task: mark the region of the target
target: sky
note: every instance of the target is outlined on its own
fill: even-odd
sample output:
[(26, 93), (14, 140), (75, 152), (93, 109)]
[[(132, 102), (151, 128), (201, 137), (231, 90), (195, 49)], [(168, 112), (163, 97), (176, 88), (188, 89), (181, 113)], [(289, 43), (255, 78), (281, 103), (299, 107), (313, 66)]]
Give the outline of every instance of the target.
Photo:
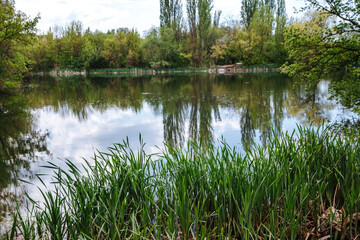
[[(84, 28), (90, 27), (91, 31), (98, 30), (104, 32), (122, 27), (135, 28), (142, 34), (153, 26), (159, 26), (159, 0), (16, 0), (16, 9), (26, 13), (29, 17), (34, 17), (39, 13), (41, 18), (37, 26), (39, 33), (45, 33), (50, 27), (59, 26), (64, 26), (74, 20), (80, 20), (83, 24)], [(241, 0), (213, 0), (214, 6), (214, 10), (222, 10), (221, 22), (231, 18), (240, 19)], [(294, 7), (298, 9), (305, 5), (303, 0), (286, 0), (287, 16), (296, 16), (294, 13)], [(184, 7), (186, 1), (182, 0)]]

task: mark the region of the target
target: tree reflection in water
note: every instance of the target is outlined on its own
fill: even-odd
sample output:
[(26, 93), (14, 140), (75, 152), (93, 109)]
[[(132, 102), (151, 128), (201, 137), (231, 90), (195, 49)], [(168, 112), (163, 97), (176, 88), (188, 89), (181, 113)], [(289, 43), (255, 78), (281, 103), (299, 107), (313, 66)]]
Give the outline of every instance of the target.
[(17, 201), (23, 201), (24, 191), (23, 186), (19, 184), (19, 179), (27, 180), (33, 178), (35, 174), (30, 171), (30, 164), (38, 159), (39, 154), (50, 154), (47, 145), (48, 132), (43, 133), (35, 129), (33, 117), (30, 112), (27, 100), (21, 95), (13, 95), (1, 94), (0, 101), (0, 187), (0, 220), (13, 210)]
[[(62, 79), (40, 77), (31, 79), (31, 88), (19, 96), (1, 95), (0, 110), (0, 214), (4, 215), (12, 207), (15, 199), (20, 200), (23, 193), (17, 179), (35, 177), (30, 165), (40, 156), (51, 154), (47, 144), (49, 133), (44, 129), (37, 129), (35, 116), (40, 115), (53, 117), (54, 124), (46, 125), (63, 134), (57, 139), (58, 147), (63, 149), (61, 144), (66, 145), (61, 137), (73, 137), (67, 152), (71, 158), (74, 154), (73, 147), (83, 153), (83, 142), (92, 144), (106, 141), (111, 143), (118, 142), (123, 133), (136, 135), (146, 130), (152, 137), (159, 136), (154, 142), (162, 142), (181, 147), (189, 139), (206, 144), (213, 143), (226, 131), (231, 132), (234, 144), (242, 143), (243, 147), (254, 143), (265, 144), (272, 137), (273, 129), (286, 129), (286, 121), (307, 124), (308, 117), (318, 122), (331, 118), (330, 111), (336, 107), (335, 103), (327, 100), (327, 85), (321, 85), (310, 98), (303, 86), (293, 87), (294, 81), (281, 74), (244, 74), (231, 76), (207, 74), (190, 74), (186, 75), (130, 77), (132, 76), (110, 77), (101, 76), (86, 78), (82, 77), (60, 78)], [(59, 130), (56, 123), (66, 122), (70, 118), (70, 123)], [(94, 130), (85, 127), (100, 128)], [(93, 116), (97, 120), (91, 122)], [(110, 126), (115, 128), (107, 131)], [(57, 157), (64, 158), (63, 154)], [(131, 116), (130, 120), (125, 116)], [(145, 119), (151, 117), (155, 119)]]
[(330, 114), (330, 110), (334, 108), (336, 104), (332, 101), (326, 101), (329, 97), (328, 86), (329, 88), (330, 81), (324, 81), (320, 82), (318, 87), (313, 89), (309, 92), (305, 91), (305, 86), (298, 86), (290, 91), (284, 104), (284, 106), (288, 113), (295, 117), (304, 125), (309, 125), (311, 122), (313, 126), (317, 126), (321, 125), (325, 121), (330, 121), (332, 117)]
[[(162, 86), (162, 104), (163, 114), (164, 136), (164, 141), (169, 144), (176, 146), (183, 146), (185, 138), (186, 132), (188, 129), (188, 135), (190, 139), (196, 142), (201, 142), (205, 145), (213, 142), (214, 138), (213, 133), (212, 120), (219, 121), (221, 120), (219, 109), (219, 104), (216, 97), (213, 92), (214, 79), (215, 75), (207, 76), (209, 75), (192, 75), (187, 77), (186, 81), (173, 79), (164, 82)], [(185, 128), (185, 123), (188, 118), (188, 128)]]
[(214, 135), (213, 122), (221, 121), (221, 109), (226, 108), (238, 113), (241, 141), (244, 145), (256, 136), (257, 129), (262, 144), (266, 144), (273, 134), (273, 130), (281, 129), (284, 117), (295, 117), (303, 123), (310, 118), (319, 122), (325, 118), (328, 110), (334, 108), (334, 104), (326, 101), (327, 87), (325, 92), (316, 90), (316, 97), (312, 100), (305, 97), (309, 95), (302, 86), (293, 87), (294, 81), (284, 75), (276, 74), (246, 74), (229, 76), (201, 74), (189, 74), (191, 75), (167, 76), (144, 76), (135, 78), (130, 76), (118, 77), (96, 77), (86, 78), (82, 77), (63, 79), (38, 80), (38, 86), (27, 96), (32, 108), (40, 108), (45, 105), (52, 107), (55, 112), (61, 112), (65, 115), (71, 113), (78, 117), (79, 121), (85, 121), (93, 111), (104, 111), (111, 107), (117, 107), (124, 110), (128, 109), (135, 112), (141, 112), (145, 102), (151, 106), (155, 114), (163, 116), (163, 123), (164, 141), (175, 146), (182, 146), (187, 137), (195, 141), (201, 140), (205, 143), (210, 143), (214, 141)]

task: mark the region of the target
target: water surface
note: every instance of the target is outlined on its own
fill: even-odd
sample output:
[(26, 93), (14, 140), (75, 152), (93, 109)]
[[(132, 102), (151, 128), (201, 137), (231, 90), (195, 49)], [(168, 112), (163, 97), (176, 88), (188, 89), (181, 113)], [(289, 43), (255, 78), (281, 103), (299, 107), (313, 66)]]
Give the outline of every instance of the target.
[[(26, 190), (36, 199), (40, 199), (35, 187), (41, 185), (36, 175), (50, 173), (51, 170), (39, 167), (48, 161), (63, 166), (63, 159), (69, 159), (79, 166), (83, 161), (82, 157), (89, 159), (93, 156), (95, 149), (103, 151), (114, 143), (120, 142), (127, 137), (134, 148), (138, 147), (140, 134), (146, 145), (145, 149), (149, 153), (159, 152), (164, 143), (182, 147), (189, 139), (206, 143), (216, 143), (218, 139), (223, 139), (230, 145), (241, 151), (245, 143), (265, 145), (271, 137), (274, 129), (293, 131), (297, 124), (317, 126), (323, 122), (330, 123), (358, 117), (335, 102), (328, 99), (328, 82), (323, 81), (313, 93), (307, 93), (302, 85), (294, 86), (294, 81), (286, 76), (276, 73), (272, 74), (214, 75), (200, 74), (169, 76), (120, 77), (89, 77), (55, 78), (45, 77), (28, 79), (28, 86), (20, 96), (0, 96), (0, 220), (15, 207), (15, 200), (22, 201)], [(23, 184), (17, 180), (22, 179), (32, 182), (34, 186)], [(49, 184), (49, 178), (44, 183)]]

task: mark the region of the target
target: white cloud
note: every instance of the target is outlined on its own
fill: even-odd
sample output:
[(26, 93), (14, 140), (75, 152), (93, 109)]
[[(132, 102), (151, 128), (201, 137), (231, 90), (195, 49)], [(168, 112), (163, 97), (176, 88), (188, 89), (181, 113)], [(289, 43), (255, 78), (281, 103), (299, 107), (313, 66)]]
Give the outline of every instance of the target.
[(51, 141), (48, 142), (48, 148), (53, 155), (54, 159), (61, 158), (70, 158), (77, 162), (82, 162), (81, 157), (90, 158), (93, 154), (93, 149), (97, 149), (104, 151), (114, 143), (120, 142), (128, 136), (131, 144), (138, 144), (138, 137), (141, 132), (144, 142), (151, 143), (148, 147), (152, 147), (156, 145), (161, 146), (163, 139), (163, 132), (162, 117), (154, 115), (150, 107), (145, 103), (140, 114), (130, 110), (122, 110), (116, 107), (110, 108), (103, 112), (93, 109), (91, 114), (81, 122), (76, 116), (68, 112), (63, 118), (61, 111), (56, 112), (50, 107), (39, 110), (38, 123), (39, 129), (46, 130), (50, 132)]

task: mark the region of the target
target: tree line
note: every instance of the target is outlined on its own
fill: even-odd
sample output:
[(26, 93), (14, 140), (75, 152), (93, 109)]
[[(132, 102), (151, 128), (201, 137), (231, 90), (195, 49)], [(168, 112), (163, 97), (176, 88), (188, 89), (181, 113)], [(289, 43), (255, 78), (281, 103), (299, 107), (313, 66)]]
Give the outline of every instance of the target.
[(284, 42), (283, 30), (286, 24), (285, 0), (260, 0), (254, 1), (242, 0), (241, 18), (236, 20), (231, 24), (220, 24), (221, 16), (221, 11), (214, 10), (213, 0), (187, 0), (184, 4), (179, 0), (160, 0), (160, 26), (149, 29), (143, 37), (134, 29), (122, 28), (111, 30), (105, 33), (100, 31), (93, 31), (86, 29), (80, 21), (74, 21), (63, 27), (56, 26), (50, 29), (46, 34), (37, 36), (35, 43), (23, 49), (28, 60), (28, 66), (35, 70), (46, 70), (55, 68), (68, 69), (131, 68), (137, 67), (146, 68), (168, 68), (201, 67), (242, 62), (246, 64), (267, 64), (272, 63), (280, 65), (286, 61), (287, 55), (283, 44)]
[(309, 90), (313, 89), (322, 78), (330, 76), (339, 75), (332, 85), (333, 96), (346, 106), (353, 107), (359, 112), (360, 100), (359, 72), (360, 46), (359, 34), (360, 30), (360, 6), (357, 0), (329, 1), (307, 0), (308, 5), (302, 11), (308, 10), (301, 21), (290, 23), (286, 15), (284, 0), (242, 0), (239, 6), (241, 18), (221, 23), (221, 11), (214, 10), (213, 0), (187, 0), (184, 7), (181, 0), (160, 0), (160, 26), (149, 29), (143, 37), (134, 29), (120, 28), (105, 32), (87, 30), (80, 21), (74, 21), (63, 27), (55, 26), (45, 34), (36, 36), (36, 25), (40, 16), (31, 19), (21, 12), (15, 10), (15, 0), (0, 0), (0, 90), (18, 87), (24, 73), (30, 69), (40, 71), (57, 68), (68, 69), (131, 68), (167, 68), (204, 67), (241, 62), (248, 65), (263, 64), (275, 64), (283, 67), (290, 76), (298, 77), (306, 83)]

